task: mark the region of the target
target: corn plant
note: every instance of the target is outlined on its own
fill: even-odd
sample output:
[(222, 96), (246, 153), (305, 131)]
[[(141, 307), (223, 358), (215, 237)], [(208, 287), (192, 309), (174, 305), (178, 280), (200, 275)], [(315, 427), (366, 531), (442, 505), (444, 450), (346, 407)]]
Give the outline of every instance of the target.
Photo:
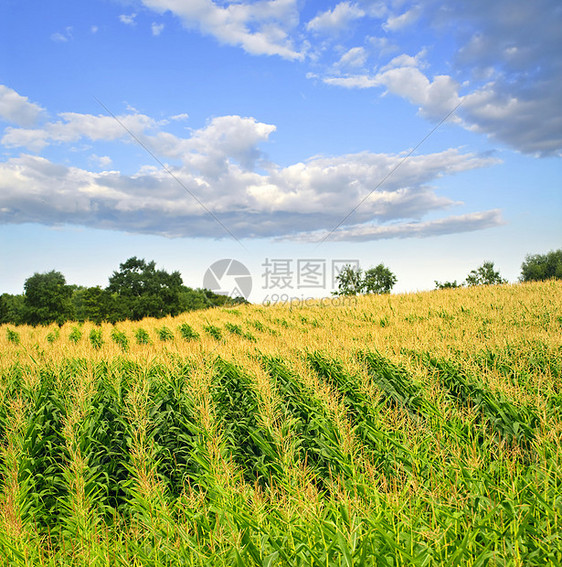
[(246, 480), (250, 482), (267, 483), (272, 477), (279, 478), (281, 473), (276, 448), (271, 436), (261, 428), (257, 417), (258, 407), (257, 397), (248, 378), (236, 367), (218, 358), (214, 366), (216, 371), (212, 394), (219, 420), (227, 447), (229, 447), (235, 460), (242, 469)]
[(174, 339), (174, 335), (172, 331), (167, 327), (165, 326), (160, 327), (162, 328), (158, 328), (157, 327), (156, 332), (160, 340), (160, 341), (164, 342), (169, 341)]
[(60, 334), (60, 333), (59, 329), (55, 329), (47, 334), (46, 338), (48, 342), (52, 344), (53, 343), (59, 338)]
[(204, 330), (212, 337), (218, 341), (222, 340), (222, 333), (220, 328), (215, 325), (209, 324), (208, 324), (204, 326)]
[(74, 327), (73, 327), (71, 332), (69, 335), (69, 339), (72, 343), (76, 344), (81, 340), (82, 336), (82, 332), (80, 328), (76, 326)]
[(242, 337), (254, 342), (257, 340), (252, 334), (248, 332), (244, 332), (241, 326), (227, 322), (225, 325), (225, 329), (232, 334)]
[(188, 341), (191, 340), (195, 340), (199, 338), (199, 334), (187, 323), (184, 323), (178, 327), (178, 329), (182, 338)]
[(123, 352), (127, 352), (129, 348), (129, 341), (124, 331), (120, 331), (114, 327), (111, 332), (111, 339), (120, 347)]
[(103, 346), (104, 342), (103, 338), (102, 331), (101, 329), (93, 329), (90, 331), (89, 338), (90, 342), (93, 348), (97, 350), (101, 348)]
[(14, 344), (18, 345), (20, 342), (20, 336), (18, 332), (13, 330), (14, 329), (7, 328), (6, 331), (6, 336), (8, 341)]
[(329, 489), (331, 481), (339, 474), (350, 479), (353, 475), (351, 463), (341, 450), (342, 440), (336, 426), (330, 419), (321, 403), (310, 394), (297, 378), (279, 359), (268, 357), (263, 357), (264, 367), (274, 380), (283, 399), (287, 417), (294, 421), (295, 436), (299, 439), (298, 452), (302, 463), (306, 463), (315, 470), (318, 486), (323, 489)]

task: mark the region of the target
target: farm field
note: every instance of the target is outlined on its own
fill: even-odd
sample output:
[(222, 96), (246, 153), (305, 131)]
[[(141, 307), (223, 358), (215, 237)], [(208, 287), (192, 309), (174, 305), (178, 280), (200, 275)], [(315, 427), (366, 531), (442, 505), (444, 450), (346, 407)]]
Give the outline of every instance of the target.
[(96, 326), (89, 323), (46, 327), (0, 326), (0, 565), (140, 565), (233, 566), (562, 565), (562, 283), (551, 282), (466, 288), (412, 294), (339, 298), (307, 305), (247, 306), (192, 312), (173, 318)]

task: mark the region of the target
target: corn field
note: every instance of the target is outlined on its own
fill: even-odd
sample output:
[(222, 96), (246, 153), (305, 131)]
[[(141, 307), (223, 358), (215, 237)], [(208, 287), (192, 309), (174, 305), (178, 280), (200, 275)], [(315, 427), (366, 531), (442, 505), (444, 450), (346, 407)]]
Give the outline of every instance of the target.
[(2, 565), (142, 566), (235, 566), (562, 565), (562, 284), (552, 282), (466, 288), (413, 294), (357, 297), (304, 305), (244, 306), (187, 313), (175, 318), (101, 325), (68, 323), (61, 327), (0, 327), (0, 556)]

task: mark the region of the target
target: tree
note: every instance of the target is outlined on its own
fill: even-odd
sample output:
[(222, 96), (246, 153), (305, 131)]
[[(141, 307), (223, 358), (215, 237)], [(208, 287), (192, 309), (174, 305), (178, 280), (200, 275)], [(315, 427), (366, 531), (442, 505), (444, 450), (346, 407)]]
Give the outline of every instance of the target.
[(543, 255), (539, 254), (531, 255), (527, 255), (521, 267), (521, 274), (520, 281), (526, 282), (531, 281), (539, 281), (553, 278), (558, 279), (562, 279), (562, 249), (552, 251)]
[(365, 293), (369, 293), (384, 294), (389, 293), (396, 283), (397, 279), (396, 275), (388, 268), (381, 263), (375, 267), (370, 269), (365, 272), (362, 284), (362, 291)]
[(159, 318), (169, 315), (178, 315), (181, 311), (181, 294), (184, 288), (180, 273), (176, 271), (170, 274), (163, 270), (157, 270), (155, 261), (147, 262), (143, 259), (132, 257), (120, 265), (119, 271), (115, 271), (109, 280), (107, 291), (116, 296), (120, 305), (124, 310), (125, 317), (134, 320), (138, 320), (144, 317), (154, 317)]
[(463, 287), (463, 283), (458, 284), (456, 280), (452, 282), (447, 281), (443, 282), (438, 282), (440, 281), (435, 280), (435, 283), (436, 289), (446, 289)]
[(362, 271), (360, 267), (354, 268), (350, 265), (346, 265), (340, 271), (336, 278), (338, 285), (338, 289), (333, 295), (348, 296), (356, 295), (362, 291), (363, 280), (362, 279)]
[(363, 293), (378, 293), (376, 294), (390, 293), (397, 280), (396, 275), (392, 273), (390, 269), (386, 267), (382, 263), (370, 269), (363, 273), (359, 267), (355, 268), (349, 265), (344, 266), (336, 278), (338, 285), (338, 290), (332, 294), (342, 296), (351, 296)]
[(36, 273), (24, 282), (24, 309), (23, 316), (24, 322), (33, 325), (41, 324), (45, 325), (54, 322), (62, 324), (67, 320), (72, 319), (73, 314), (71, 301), (72, 287), (67, 284), (63, 274), (54, 270), (47, 273)]
[(466, 279), (466, 286), (491, 285), (507, 283), (507, 281), (501, 277), (499, 271), (494, 271), (494, 262), (486, 261), (478, 268), (470, 272)]
[(15, 295), (5, 293), (0, 296), (0, 324), (6, 323), (10, 323), (18, 325), (24, 323), (24, 298), (23, 294)]
[(117, 297), (99, 286), (87, 287), (81, 291), (82, 311), (83, 320), (88, 320), (100, 325), (101, 321), (107, 321), (113, 323), (126, 318), (127, 313), (123, 305), (119, 302)]

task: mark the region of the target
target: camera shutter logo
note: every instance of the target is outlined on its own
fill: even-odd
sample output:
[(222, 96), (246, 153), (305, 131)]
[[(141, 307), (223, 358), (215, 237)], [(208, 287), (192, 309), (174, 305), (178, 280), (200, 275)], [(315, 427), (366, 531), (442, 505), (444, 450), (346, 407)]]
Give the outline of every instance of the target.
[(232, 298), (237, 297), (242, 297), (248, 300), (252, 287), (252, 277), (247, 267), (239, 261), (232, 259), (223, 259), (215, 262), (209, 267), (205, 273), (203, 280), (203, 287), (221, 295), (227, 295)]

